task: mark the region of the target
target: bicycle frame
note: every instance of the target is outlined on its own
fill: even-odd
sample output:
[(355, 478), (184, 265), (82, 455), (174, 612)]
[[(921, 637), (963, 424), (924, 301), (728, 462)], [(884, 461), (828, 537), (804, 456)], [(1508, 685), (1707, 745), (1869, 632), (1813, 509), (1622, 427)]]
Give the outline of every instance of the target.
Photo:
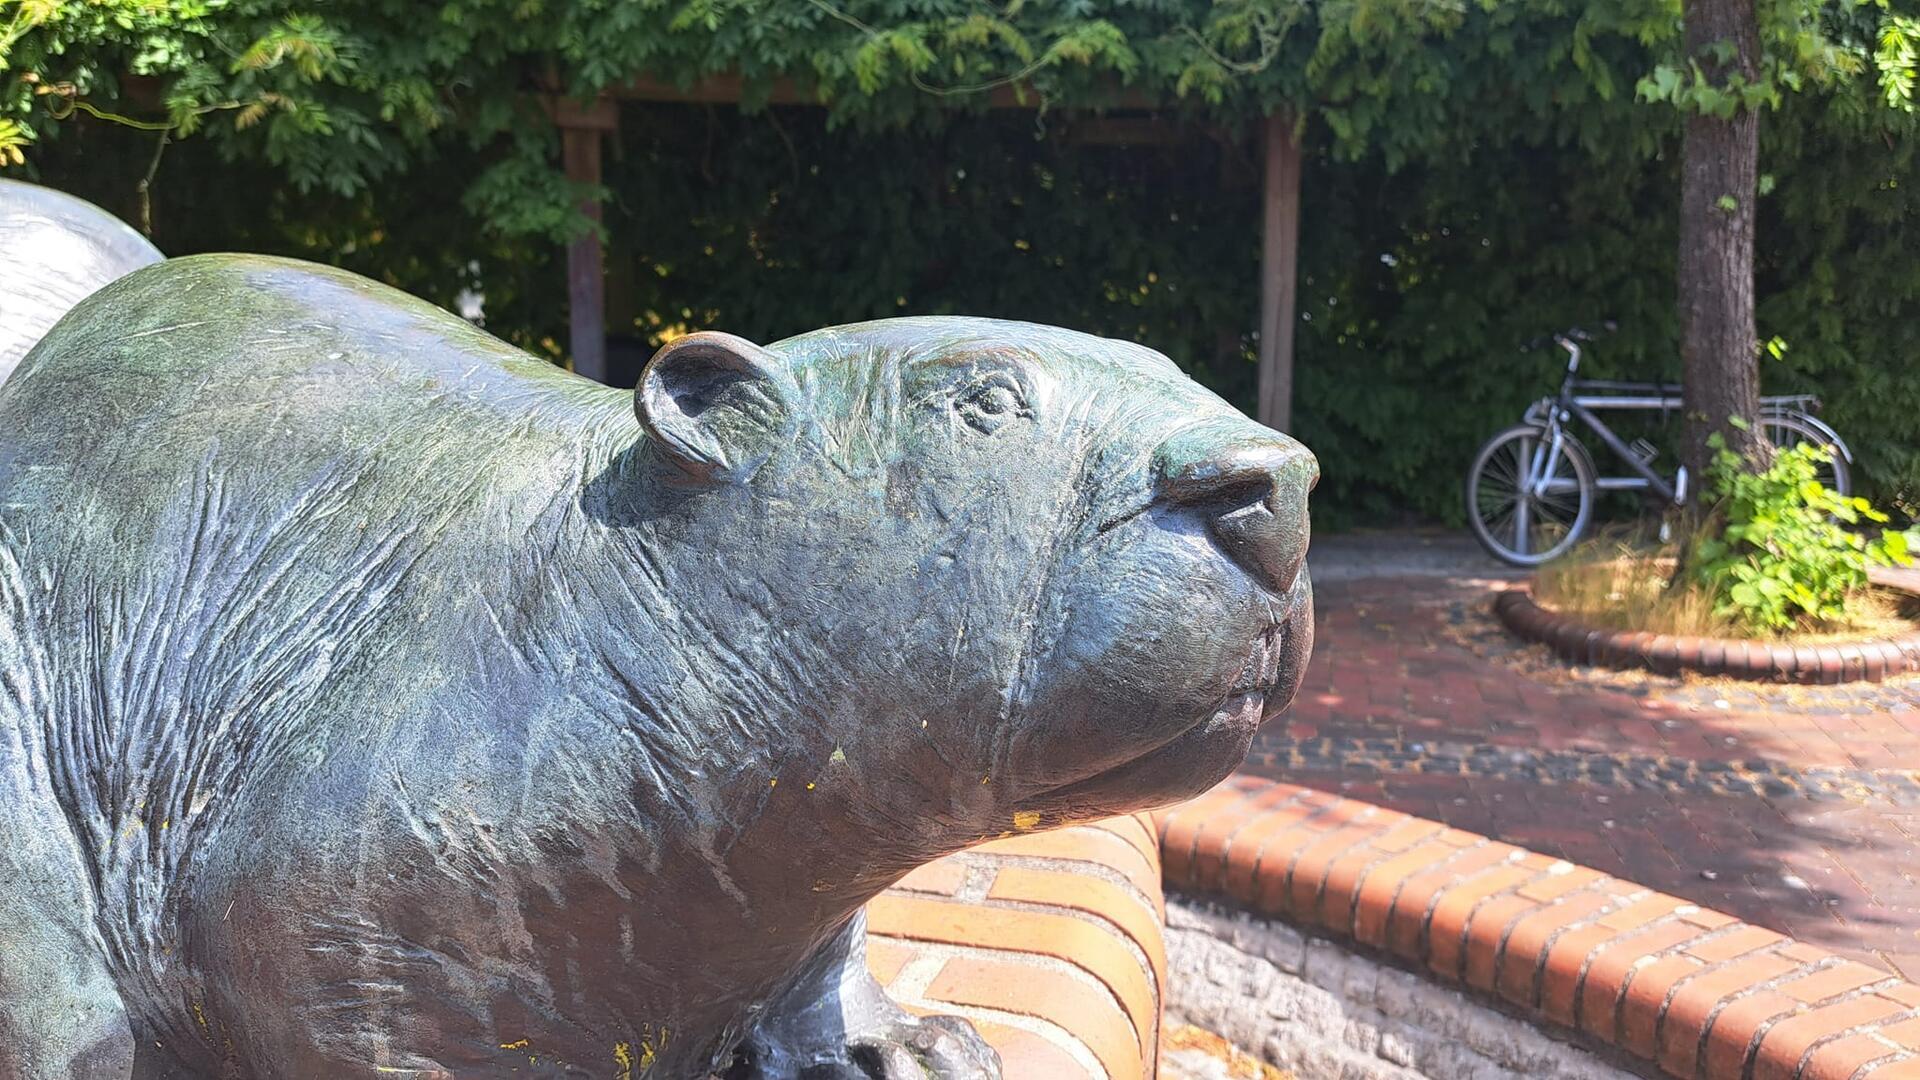
[[(1603, 491), (1651, 491), (1675, 505), (1685, 502), (1685, 469), (1678, 471), (1672, 483), (1657, 472), (1595, 414), (1595, 410), (1678, 410), (1684, 405), (1680, 385), (1576, 379), (1582, 352), (1577, 341), (1562, 334), (1553, 338), (1568, 354), (1567, 374), (1556, 396), (1534, 403), (1522, 420), (1542, 426), (1552, 435), (1548, 452), (1537, 451), (1528, 484), (1539, 491), (1539, 472), (1563, 444), (1562, 425), (1576, 419), (1636, 475), (1595, 477), (1596, 488)], [(1848, 464), (1854, 461), (1850, 449), (1831, 427), (1810, 414), (1821, 406), (1817, 396), (1804, 394), (1761, 397), (1763, 415), (1790, 414), (1821, 432)]]
[[(1613, 382), (1575, 379), (1580, 371), (1580, 343), (1564, 334), (1555, 334), (1553, 341), (1567, 351), (1567, 379), (1562, 380), (1558, 395), (1540, 400), (1526, 410), (1526, 422), (1543, 424), (1553, 435), (1553, 451), (1562, 447), (1561, 424), (1577, 419), (1636, 474), (1632, 477), (1594, 477), (1594, 486), (1605, 492), (1653, 492), (1674, 505), (1686, 501), (1686, 468), (1675, 475), (1673, 483), (1652, 470), (1617, 433), (1594, 413), (1594, 409), (1672, 409), (1680, 408), (1680, 388), (1664, 382)], [(1603, 390), (1603, 394), (1580, 394), (1580, 390)], [(1539, 414), (1546, 409), (1552, 409), (1546, 417)], [(1549, 453), (1542, 461), (1554, 459)]]
[[(1643, 407), (1637, 404), (1630, 406), (1613, 406), (1608, 398), (1588, 398), (1563, 392), (1558, 398), (1541, 400), (1528, 410), (1524, 421), (1543, 425), (1551, 434), (1551, 451), (1557, 452), (1563, 442), (1562, 425), (1570, 420), (1577, 420), (1596, 437), (1637, 475), (1625, 477), (1595, 475), (1595, 486), (1602, 491), (1652, 490), (1668, 502), (1682, 502), (1684, 494), (1644, 462), (1639, 455), (1593, 412), (1592, 408), (1627, 407)], [(1553, 458), (1549, 452), (1535, 468), (1535, 473)], [(1541, 416), (1542, 412), (1549, 410), (1551, 415)]]

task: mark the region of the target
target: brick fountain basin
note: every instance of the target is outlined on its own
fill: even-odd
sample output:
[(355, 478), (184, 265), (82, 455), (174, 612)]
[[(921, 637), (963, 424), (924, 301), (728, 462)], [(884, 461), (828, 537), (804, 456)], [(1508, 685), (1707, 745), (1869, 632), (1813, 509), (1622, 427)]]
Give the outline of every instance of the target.
[[(1163, 812), (994, 842), (917, 871), (870, 908), (873, 968), (897, 999), (915, 1009), (968, 1015), (1001, 1051), (1008, 1080), (1271, 1080), (1271, 1069), (1296, 1080), (1487, 1080), (1524, 1077), (1590, 1080), (1663, 1075), (1699, 1080), (1898, 1080), (1920, 1076), (1920, 984), (1607, 874), (1439, 824), (1321, 791), (1241, 776), (1188, 804)], [(1186, 1057), (1162, 1067), (1163, 1033), (1185, 1023), (1222, 1035), (1259, 1063), (1254, 1071), (1195, 1071)]]
[[(1603, 628), (1541, 606), (1524, 587), (1499, 591), (1492, 602), (1495, 615), (1510, 632), (1524, 640), (1546, 645), (1561, 659), (1571, 663), (1630, 670), (1649, 670), (1666, 676), (1686, 672), (1754, 681), (1811, 684), (1875, 681), (1920, 670), (1920, 631), (1880, 639), (1809, 645), (1786, 642), (1660, 634)], [(1913, 596), (1911, 588), (1880, 580), (1881, 587), (1894, 587)]]

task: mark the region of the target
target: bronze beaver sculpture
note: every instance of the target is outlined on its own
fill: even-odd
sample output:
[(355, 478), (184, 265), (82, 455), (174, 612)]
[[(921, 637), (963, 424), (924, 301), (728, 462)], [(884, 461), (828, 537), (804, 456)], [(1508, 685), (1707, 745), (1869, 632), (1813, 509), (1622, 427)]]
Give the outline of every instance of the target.
[(820, 1077), (993, 1076), (997, 1061), (963, 1022), (914, 1018), (887, 1001), (862, 966), (862, 904), (913, 867), (991, 836), (1141, 809), (1197, 795), (1237, 766), (1256, 728), (1289, 701), (1311, 641), (1306, 502), (1316, 463), (1294, 440), (1251, 423), (1147, 348), (1042, 326), (960, 318), (898, 319), (824, 330), (763, 347), (724, 334), (696, 333), (662, 347), (633, 395), (590, 383), (516, 350), (430, 305), (348, 273), (263, 257), (195, 256), (139, 270), (80, 303), (0, 386), (0, 1066), (7, 1077)]
[(61, 191), (0, 177), (0, 382), (47, 329), (82, 298), (129, 271), (158, 261), (163, 257), (146, 238), (101, 208)]

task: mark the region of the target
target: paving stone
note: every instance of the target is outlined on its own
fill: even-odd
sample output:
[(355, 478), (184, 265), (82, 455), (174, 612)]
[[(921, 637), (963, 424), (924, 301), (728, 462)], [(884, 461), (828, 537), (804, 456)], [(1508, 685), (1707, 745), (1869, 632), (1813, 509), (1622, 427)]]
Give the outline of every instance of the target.
[(1476, 832), (1671, 893), (1887, 970), (1920, 976), (1920, 676), (1829, 686), (1769, 687), (1731, 681), (1572, 669), (1513, 639), (1491, 618), (1485, 577), (1449, 578), (1422, 564), (1419, 576), (1366, 577), (1356, 565), (1316, 585), (1320, 615), (1315, 653), (1296, 706), (1257, 738), (1245, 774), (1297, 783)]

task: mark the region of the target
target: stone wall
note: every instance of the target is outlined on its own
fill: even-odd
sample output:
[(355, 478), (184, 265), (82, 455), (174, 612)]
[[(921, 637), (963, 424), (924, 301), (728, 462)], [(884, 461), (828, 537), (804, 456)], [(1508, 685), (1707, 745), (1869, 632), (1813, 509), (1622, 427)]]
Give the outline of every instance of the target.
[(1216, 1032), (1263, 1059), (1308, 1080), (1616, 1080), (1634, 1075), (1584, 1049), (1552, 1038), (1539, 1027), (1489, 1007), (1448, 986), (1409, 973), (1323, 939), (1305, 936), (1284, 924), (1187, 898), (1168, 898), (1169, 1022), (1188, 1022)]

